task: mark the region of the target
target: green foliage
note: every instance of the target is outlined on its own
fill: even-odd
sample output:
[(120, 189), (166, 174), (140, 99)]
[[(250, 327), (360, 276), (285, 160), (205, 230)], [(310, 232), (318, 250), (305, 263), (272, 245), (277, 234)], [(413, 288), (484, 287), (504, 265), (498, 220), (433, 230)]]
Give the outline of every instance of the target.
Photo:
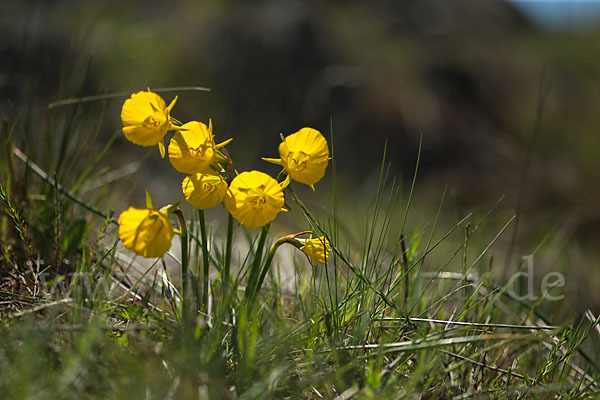
[(74, 222), (72, 226), (68, 228), (68, 229), (64, 235), (61, 239), (60, 249), (62, 254), (71, 254), (77, 251), (80, 247), (83, 241), (85, 235), (87, 224), (85, 220), (79, 219)]
[[(409, 397), (438, 398), (502, 397), (535, 398), (592, 398), (598, 394), (598, 319), (591, 313), (569, 320), (548, 317), (556, 308), (544, 299), (529, 303), (488, 272), (500, 267), (493, 257), (499, 239), (514, 220), (512, 216), (489, 219), (493, 212), (469, 214), (453, 220), (445, 214), (443, 189), (439, 208), (422, 221), (412, 216), (417, 167), (407, 194), (391, 179), (383, 161), (377, 186), (364, 213), (357, 212), (357, 200), (344, 205), (335, 185), (335, 159), (333, 164), (332, 211), (315, 213), (290, 186), (285, 195), (299, 226), (329, 238), (332, 250), (326, 266), (311, 267), (303, 257), (275, 257), (266, 229), (258, 235), (229, 223), (208, 229), (203, 212), (186, 222), (181, 216), (182, 254), (172, 250), (164, 259), (148, 264), (130, 256), (119, 247), (111, 214), (100, 211), (91, 200), (83, 200), (77, 191), (90, 179), (76, 174), (95, 174), (88, 164), (84, 169), (76, 160), (47, 171), (17, 150), (15, 142), (11, 141), (12, 154), (22, 154), (20, 168), (3, 168), (1, 194), (3, 206), (1, 282), (0, 391), (5, 398), (267, 398), (386, 398)], [(30, 184), (14, 188), (15, 173), (38, 175)], [(184, 264), (183, 279), (173, 277)], [(49, 260), (45, 267), (36, 260)]]

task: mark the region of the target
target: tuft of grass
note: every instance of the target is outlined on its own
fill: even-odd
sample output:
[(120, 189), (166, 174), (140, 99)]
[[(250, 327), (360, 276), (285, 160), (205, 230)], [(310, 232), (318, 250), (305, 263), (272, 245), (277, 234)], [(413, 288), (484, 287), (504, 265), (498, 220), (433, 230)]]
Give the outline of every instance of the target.
[[(271, 244), (265, 230), (258, 234), (234, 226), (231, 218), (225, 227), (207, 225), (203, 214), (181, 223), (189, 227), (181, 247), (183, 255), (173, 250), (163, 259), (147, 264), (119, 248), (111, 211), (103, 211), (105, 204), (79, 193), (82, 186), (94, 179), (113, 140), (97, 151), (85, 146), (80, 135), (83, 129), (101, 121), (94, 108), (80, 114), (61, 107), (52, 107), (53, 122), (64, 128), (63, 138), (44, 155), (28, 151), (27, 140), (16, 134), (6, 135), (10, 158), (2, 160), (0, 171), (0, 195), (3, 205), (0, 305), (0, 391), (5, 398), (276, 398), (536, 398), (594, 398), (600, 394), (596, 348), (599, 319), (591, 312), (573, 321), (551, 320), (552, 303), (543, 300), (528, 303), (488, 273), (500, 268), (492, 253), (515, 219), (509, 216), (498, 225), (489, 220), (495, 206), (485, 215), (466, 214), (448, 223), (445, 188), (440, 191), (440, 204), (427, 221), (416, 220), (411, 214), (418, 164), (407, 194), (389, 173), (383, 156), (376, 189), (365, 212), (357, 212), (356, 203), (348, 213), (335, 185), (337, 171), (332, 126), (332, 194), (330, 210), (313, 211), (290, 186), (285, 194), (301, 228), (327, 237), (333, 249), (326, 266), (311, 268), (302, 257), (276, 257), (270, 270), (263, 249)], [(192, 306), (201, 311), (195, 318), (185, 318), (181, 310)], [(189, 283), (196, 302), (183, 307), (189, 287), (181, 281)], [(23, 132), (22, 122), (12, 122), (10, 132)], [(189, 266), (182, 277), (175, 277), (180, 264)], [(83, 107), (78, 101), (63, 107)]]

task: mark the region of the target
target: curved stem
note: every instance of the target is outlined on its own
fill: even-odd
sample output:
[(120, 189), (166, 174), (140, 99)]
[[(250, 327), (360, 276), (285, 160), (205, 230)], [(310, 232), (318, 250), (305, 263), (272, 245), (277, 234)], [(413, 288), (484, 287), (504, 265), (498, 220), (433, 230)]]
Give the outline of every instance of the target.
[(279, 246), (285, 243), (291, 244), (295, 247), (300, 250), (302, 247), (302, 243), (296, 239), (299, 236), (312, 233), (312, 231), (304, 231), (302, 232), (282, 237), (275, 242), (271, 248), (269, 254), (263, 267), (261, 271), (256, 285), (250, 298), (250, 302), (253, 302), (256, 294), (260, 290), (273, 259)]
[(279, 173), (276, 179), (279, 183), (283, 182), (287, 177), (288, 175), (287, 171), (284, 169), (282, 169)]

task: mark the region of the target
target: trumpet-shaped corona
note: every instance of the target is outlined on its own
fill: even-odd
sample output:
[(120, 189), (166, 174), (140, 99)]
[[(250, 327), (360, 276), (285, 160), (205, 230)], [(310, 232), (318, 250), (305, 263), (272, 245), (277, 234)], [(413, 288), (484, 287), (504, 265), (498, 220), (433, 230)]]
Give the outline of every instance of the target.
[(227, 191), (228, 186), (222, 176), (214, 173), (198, 173), (184, 178), (182, 185), (182, 191), (188, 203), (197, 208), (202, 210), (214, 207), (223, 201)]
[(279, 151), (280, 159), (264, 159), (267, 161), (281, 165), (287, 172), (290, 179), (312, 186), (323, 178), (329, 159), (329, 151), (327, 142), (321, 133), (314, 129), (305, 127), (283, 139), (279, 146)]
[(244, 172), (235, 177), (230, 185), (225, 198), (225, 203), (228, 210), (237, 221), (251, 229), (261, 227), (274, 220), (284, 205), (284, 196), (282, 187), (277, 181), (265, 173), (257, 171), (251, 171), (249, 172)]
[(164, 213), (152, 208), (137, 208), (132, 207), (122, 212), (119, 218), (119, 236), (125, 247), (137, 254), (146, 258), (161, 257), (171, 248), (171, 242), (174, 232), (168, 218)]
[(330, 246), (329, 241), (324, 236), (316, 238), (310, 238), (305, 241), (300, 249), (309, 257), (311, 261), (314, 265), (325, 264), (329, 256), (330, 250)]
[(210, 166), (215, 164), (223, 157), (217, 150), (231, 141), (229, 140), (215, 146), (214, 137), (212, 131), (212, 123), (209, 122), (209, 126), (197, 121), (191, 121), (181, 126), (171, 140), (168, 148), (169, 158), (170, 162), (177, 171), (191, 175), (198, 173), (206, 173), (211, 171)]
[(167, 106), (162, 98), (157, 94), (149, 90), (147, 91), (141, 91), (133, 94), (127, 99), (123, 105), (121, 115), (123, 126), (123, 133), (128, 140), (138, 145), (145, 146), (152, 146), (161, 142), (167, 131), (174, 128), (171, 123), (170, 112), (176, 103), (177, 97)]

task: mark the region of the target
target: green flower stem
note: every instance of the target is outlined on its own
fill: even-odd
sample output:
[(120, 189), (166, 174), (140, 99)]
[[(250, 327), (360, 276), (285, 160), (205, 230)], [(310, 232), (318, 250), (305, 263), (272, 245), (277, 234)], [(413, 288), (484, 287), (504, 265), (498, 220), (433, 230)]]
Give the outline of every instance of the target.
[(249, 300), (250, 303), (253, 303), (255, 298), (263, 283), (265, 278), (273, 259), (277, 249), (280, 245), (284, 243), (284, 242), (277, 241), (271, 248), (269, 254), (263, 267), (254, 290), (253, 290)]
[(333, 253), (337, 255), (352, 271), (355, 275), (371, 288), (374, 292), (378, 294), (385, 303), (396, 311), (400, 311), (393, 301), (386, 296), (381, 290), (374, 286), (372, 282), (342, 253), (326, 232), (312, 216), (300, 199), (299, 199), (290, 186), (289, 185), (286, 189), (294, 201), (299, 207), (303, 214), (308, 220), (312, 226), (318, 229), (329, 242)]
[(229, 284), (230, 272), (230, 268), (232, 248), (233, 232), (233, 217), (230, 212), (228, 215), (227, 238), (226, 246), (225, 263), (222, 278), (223, 286), (225, 290)]
[(188, 274), (189, 263), (188, 250), (188, 236), (187, 225), (183, 214), (180, 209), (176, 209), (173, 213), (178, 217), (180, 225), (181, 255), (182, 281), (182, 312), (183, 320), (186, 321), (189, 313)]
[(261, 288), (267, 273), (278, 248), (280, 246), (285, 243), (291, 244), (298, 249), (301, 250), (303, 245), (300, 241), (296, 239), (299, 236), (312, 233), (312, 231), (305, 231), (299, 233), (285, 236), (277, 240), (273, 245), (270, 250), (269, 254), (263, 267), (254, 290), (250, 299), (250, 302), (253, 302), (256, 294)]
[(276, 179), (279, 183), (283, 182), (287, 177), (288, 175), (287, 171), (284, 169), (282, 169), (278, 175)]
[(246, 299), (250, 299), (254, 296), (254, 292), (257, 290), (255, 286), (258, 279), (259, 270), (261, 262), (263, 248), (265, 244), (270, 224), (267, 224), (262, 228), (260, 236), (258, 245), (256, 249), (255, 256), (251, 268), (248, 281), (247, 287), (245, 293)]
[(203, 282), (202, 305), (208, 313), (208, 292), (209, 270), (209, 256), (207, 242), (207, 237), (205, 217), (204, 210), (199, 210), (199, 217), (201, 232), (202, 247), (203, 259)]

